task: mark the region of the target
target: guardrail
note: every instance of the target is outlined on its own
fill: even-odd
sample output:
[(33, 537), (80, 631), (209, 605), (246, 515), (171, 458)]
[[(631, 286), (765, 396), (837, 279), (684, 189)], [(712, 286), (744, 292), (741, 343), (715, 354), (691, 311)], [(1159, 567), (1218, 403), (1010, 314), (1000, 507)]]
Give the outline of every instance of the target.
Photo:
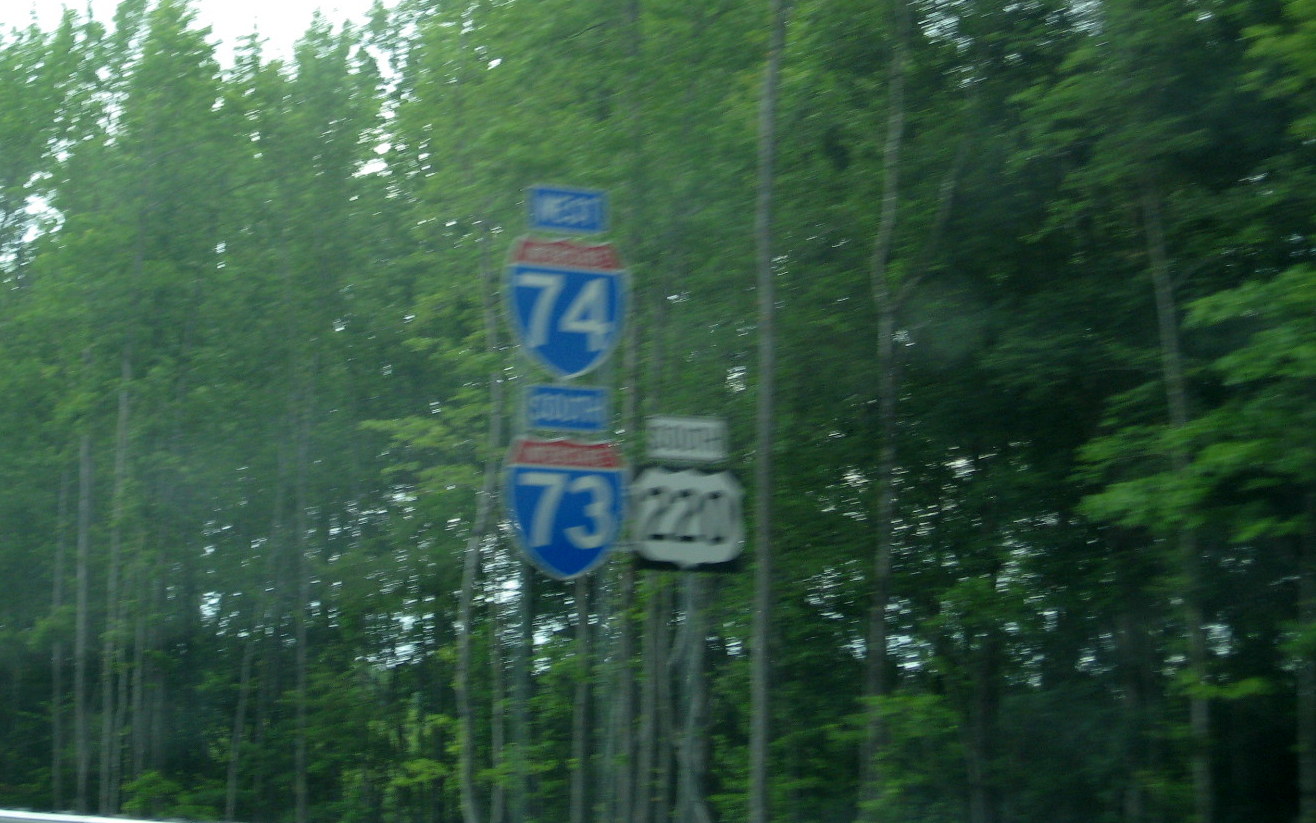
[(0, 809), (0, 823), (157, 823), (157, 821), (135, 820), (130, 818), (80, 815), (60, 813), (45, 813)]

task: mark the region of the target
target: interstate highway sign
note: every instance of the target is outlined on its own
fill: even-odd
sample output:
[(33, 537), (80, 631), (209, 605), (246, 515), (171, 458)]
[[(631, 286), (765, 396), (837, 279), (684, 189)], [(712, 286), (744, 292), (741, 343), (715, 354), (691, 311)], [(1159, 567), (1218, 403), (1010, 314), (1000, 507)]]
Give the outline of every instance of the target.
[(625, 479), (626, 465), (619, 449), (609, 442), (585, 443), (565, 439), (545, 440), (522, 437), (513, 442), (506, 461), (505, 496), (517, 537), (528, 559), (545, 573), (559, 579), (570, 579), (586, 573), (601, 564), (613, 547), (624, 518)]
[(584, 375), (605, 361), (620, 340), (627, 302), (626, 272), (621, 267), (620, 259), (612, 244), (585, 244), (570, 240), (542, 240), (522, 237), (515, 245), (508, 268), (506, 294), (512, 325), (527, 355), (561, 379)]

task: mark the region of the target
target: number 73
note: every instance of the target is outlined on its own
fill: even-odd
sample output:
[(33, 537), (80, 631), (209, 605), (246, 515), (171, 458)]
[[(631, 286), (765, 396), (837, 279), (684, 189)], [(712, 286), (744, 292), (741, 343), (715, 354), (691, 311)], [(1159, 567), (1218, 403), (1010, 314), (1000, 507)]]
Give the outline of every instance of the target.
[(581, 550), (591, 550), (599, 548), (609, 541), (614, 528), (611, 510), (613, 495), (611, 486), (605, 478), (597, 474), (582, 474), (568, 482), (569, 477), (567, 473), (548, 471), (526, 471), (519, 475), (518, 484), (543, 488), (535, 507), (528, 540), (533, 548), (552, 544), (560, 506), (564, 493), (588, 493), (591, 499), (582, 507), (585, 515), (592, 525), (592, 529), (584, 525), (575, 525), (565, 528), (563, 532), (572, 545)]

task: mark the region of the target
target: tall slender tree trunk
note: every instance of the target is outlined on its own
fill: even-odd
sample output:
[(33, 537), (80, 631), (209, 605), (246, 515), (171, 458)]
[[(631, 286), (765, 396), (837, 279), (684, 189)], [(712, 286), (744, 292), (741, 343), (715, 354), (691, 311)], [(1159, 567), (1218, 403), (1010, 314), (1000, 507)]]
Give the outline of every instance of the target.
[[(148, 756), (147, 763), (148, 768), (157, 769), (163, 768), (163, 760), (166, 749), (167, 725), (165, 684), (158, 668), (153, 666), (151, 670), (151, 689), (148, 695), (146, 726)], [(151, 579), (151, 603), (156, 614), (162, 613), (166, 602), (166, 583), (158, 577)], [(159, 626), (152, 625), (149, 633), (153, 649), (161, 647)]]
[(612, 710), (612, 736), (616, 747), (611, 760), (612, 770), (610, 799), (606, 807), (606, 819), (613, 820), (630, 815), (634, 803), (635, 769), (635, 718), (634, 619), (636, 577), (634, 564), (628, 559), (620, 564), (617, 587), (619, 600), (615, 616), (616, 622), (615, 700)]
[(310, 353), (298, 371), (302, 372), (294, 384), (298, 386), (292, 405), (295, 430), (294, 440), (296, 449), (294, 470), (292, 564), (296, 595), (292, 610), (294, 635), (294, 711), (295, 725), (293, 779), (296, 823), (306, 823), (309, 819), (309, 636), (308, 625), (311, 614), (313, 570), (309, 561), (310, 510), (309, 487), (311, 429), (319, 366), (318, 354)]
[(683, 724), (680, 743), (680, 768), (678, 774), (678, 795), (679, 803), (677, 819), (680, 823), (712, 823), (712, 815), (704, 795), (704, 777), (707, 765), (705, 729), (708, 711), (708, 694), (705, 667), (708, 597), (708, 581), (696, 574), (687, 574), (683, 581), (685, 623), (683, 627)]
[(648, 594), (641, 652), (644, 668), (640, 699), (640, 730), (637, 749), (635, 800), (636, 806), (633, 819), (636, 823), (669, 823), (671, 816), (672, 743), (673, 739), (670, 676), (671, 658), (669, 642), (669, 617), (673, 610), (673, 587), (665, 576), (649, 576), (646, 581)]
[[(1297, 735), (1299, 802), (1298, 823), (1316, 823), (1316, 656), (1306, 650), (1297, 661)], [(1299, 592), (1298, 613), (1300, 625), (1306, 627), (1316, 625), (1316, 491), (1309, 493), (1306, 503), (1306, 528), (1298, 540), (1298, 558)]]
[[(310, 605), (310, 574), (305, 553), (305, 512), (301, 505), (302, 495), (298, 494), (299, 504), (294, 519), (296, 531), (293, 542), (295, 552), (294, 565), (297, 597), (293, 609), (295, 656), (294, 674), (295, 726), (294, 751), (294, 795), (296, 823), (306, 823), (309, 819), (308, 705), (309, 655), (308, 621)], [(305, 468), (299, 467), (299, 475)]]
[(294, 706), (295, 726), (293, 775), (294, 789), (295, 823), (305, 823), (309, 820), (308, 749), (308, 675), (309, 663), (307, 626), (309, 605), (309, 572), (305, 567), (305, 558), (299, 553), (296, 569), (299, 594), (305, 594), (305, 598), (299, 596), (294, 613), (295, 667)]
[(772, 496), (774, 475), (775, 393), (775, 296), (773, 262), (773, 217), (778, 91), (785, 42), (788, 7), (785, 0), (770, 0), (770, 39), (760, 104), (758, 160), (758, 188), (755, 219), (756, 277), (758, 311), (758, 366), (756, 424), (754, 610), (751, 633), (751, 673), (750, 770), (748, 809), (749, 823), (766, 823), (770, 819), (769, 784), (771, 637), (773, 598)]
[[(461, 729), (459, 778), (464, 823), (481, 823), (482, 815), (475, 785), (475, 716), (470, 694), (473, 602), (481, 551), (490, 527), (492, 502), (497, 493), (497, 471), (500, 459), (499, 449), (503, 439), (503, 377), (500, 367), (489, 374), (490, 409), (482, 483), (477, 495), (476, 513), (465, 549), (459, 608), (458, 658), (455, 685)], [(494, 272), (489, 247), (492, 240), (486, 222), (482, 241), (481, 256), (484, 327), (487, 351), (499, 362)]]
[(984, 686), (975, 687), (970, 726), (967, 732), (969, 745), (966, 757), (969, 788), (969, 823), (995, 823), (995, 803), (993, 795), (991, 768), (993, 742), (995, 733), (990, 723), (993, 708), (985, 704), (987, 698)]
[[(883, 186), (879, 219), (870, 269), (871, 289), (877, 313), (878, 423), (878, 456), (875, 482), (876, 512), (872, 599), (870, 604), (866, 656), (865, 697), (876, 702), (890, 693), (886, 675), (888, 639), (886, 613), (890, 601), (895, 500), (897, 368), (895, 342), (897, 304), (888, 269), (898, 213), (901, 159), (906, 116), (905, 93), (907, 62), (903, 8), (891, 13), (893, 31), (889, 74), (886, 131), (883, 147)], [(869, 710), (861, 768), (861, 817), (869, 819), (880, 792), (881, 781), (877, 763), (885, 735), (884, 724), (876, 705)]]
[[(638, 582), (634, 563), (628, 557), (620, 566), (617, 576), (615, 691), (612, 738), (615, 744), (615, 752), (609, 763), (613, 771), (608, 820), (629, 818), (636, 806), (637, 786), (641, 779), (637, 766), (636, 722), (635, 607)], [(623, 87), (627, 123), (630, 129), (629, 139), (631, 168), (628, 179), (626, 246), (634, 255), (641, 246), (641, 226), (648, 226), (641, 211), (646, 203), (645, 191), (648, 177), (642, 102), (647, 75), (642, 69), (644, 35), (642, 25), (640, 0), (625, 0), (624, 21), (628, 83)], [(632, 442), (639, 429), (639, 322), (630, 322), (625, 325), (622, 373), (622, 427)], [(637, 309), (644, 304), (636, 299)]]
[(116, 428), (108, 560), (106, 574), (105, 630), (102, 637), (101, 682), (102, 706), (100, 760), (100, 810), (103, 815), (117, 812), (122, 750), (119, 732), (121, 704), (118, 699), (117, 683), (123, 676), (120, 667), (123, 608), (120, 595), (120, 579), (122, 571), (122, 543), (127, 475), (128, 431), (131, 408), (129, 388), (132, 378), (131, 356), (126, 347), (121, 355), (121, 369)]
[(653, 820), (656, 755), (658, 743), (658, 681), (664, 668), (661, 662), (663, 649), (659, 639), (659, 627), (662, 620), (660, 590), (662, 583), (650, 577), (653, 585), (647, 587), (650, 596), (645, 605), (645, 622), (641, 645), (641, 657), (644, 667), (644, 675), (641, 682), (640, 697), (639, 731), (635, 772), (634, 809), (630, 818), (636, 823), (649, 823)]
[(89, 591), (93, 474), (90, 433), (83, 432), (79, 442), (79, 491), (76, 548), (76, 597), (74, 671), (76, 774), (75, 800), (77, 812), (84, 813), (89, 811), (89, 789), (91, 765), (89, 701), (87, 677), (89, 634)]
[(573, 765), (571, 773), (569, 818), (571, 823), (587, 823), (590, 817), (589, 812), (590, 794), (588, 790), (591, 750), (590, 696), (591, 692), (592, 662), (591, 631), (589, 623), (589, 577), (581, 575), (574, 580), (574, 595), (576, 615), (576, 669), (573, 709), (572, 757)]
[(154, 610), (151, 595), (151, 576), (139, 567), (134, 576), (134, 587), (137, 592), (136, 599), (139, 604), (134, 620), (134, 632), (131, 700), (124, 703), (131, 706), (131, 763), (130, 780), (138, 777), (146, 770), (149, 743), (146, 692), (151, 678), (148, 672), (147, 650), (151, 635), (148, 629), (148, 613)]
[[(252, 677), (257, 652), (265, 626), (273, 621), (273, 598), (265, 585), (259, 585), (250, 620), (250, 631), (244, 641), (238, 676), (238, 693), (230, 735), (226, 767), (224, 821), (236, 821), (243, 748), (247, 733), (247, 718), (249, 713), (252, 693)], [(268, 581), (276, 578), (276, 555), (270, 551), (266, 556), (266, 572)], [(269, 534), (276, 535), (281, 501), (276, 492), (273, 520)], [(249, 538), (242, 529), (242, 543), (247, 546), (252, 545)]]
[[(286, 517), (287, 477), (289, 459), (284, 448), (279, 448), (269, 531), (271, 546), (269, 557), (269, 576), (270, 632), (252, 639), (261, 645), (259, 661), (260, 665), (256, 698), (256, 714), (253, 724), (253, 744), (260, 751), (267, 743), (276, 701), (283, 692), (282, 675), (285, 661), (283, 653), (285, 639), (282, 633), (284, 616), (294, 607), (287, 592), (292, 574), (287, 553)], [(266, 793), (265, 771), (256, 768), (252, 776), (251, 793), (254, 799), (253, 820), (257, 823), (274, 818), (267, 810), (273, 805)], [(280, 797), (278, 807), (282, 809), (285, 798)]]
[(128, 753), (126, 731), (131, 709), (131, 682), (136, 672), (128, 670), (127, 666), (129, 645), (126, 641), (128, 619), (122, 604), (119, 615), (120, 639), (116, 640), (117, 651), (115, 660), (116, 678), (115, 682), (116, 692), (112, 739), (114, 747), (114, 754), (111, 762), (112, 782), (110, 796), (110, 807), (118, 813), (121, 796), (121, 786), (125, 780), (125, 766), (129, 765), (126, 760)]
[(1124, 781), (1120, 801), (1124, 822), (1129, 823), (1143, 823), (1147, 818), (1148, 801), (1144, 775), (1152, 768), (1150, 748), (1151, 729), (1149, 705), (1153, 692), (1148, 674), (1152, 664), (1146, 603), (1140, 582), (1131, 577), (1122, 587), (1114, 634), (1117, 654), (1117, 665), (1121, 673), (1120, 699), (1124, 733), (1122, 777)]
[[(1141, 207), (1156, 306), (1163, 378), (1171, 428), (1182, 431), (1189, 422), (1188, 396), (1179, 335), (1179, 320), (1163, 225), (1161, 196), (1148, 182), (1142, 191)], [(1206, 686), (1208, 657), (1202, 603), (1203, 576), (1197, 532), (1189, 526), (1181, 527), (1177, 536), (1178, 560), (1183, 581), (1182, 616), (1188, 641), (1188, 669), (1194, 686)], [(1189, 694), (1190, 769), (1192, 777), (1196, 823), (1214, 823), (1214, 793), (1210, 744), (1210, 703), (1202, 688), (1193, 688)], [(1181, 476), (1189, 471), (1189, 458), (1185, 450), (1177, 445), (1170, 454), (1172, 469)]]
[(670, 618), (675, 608), (675, 586), (664, 583), (659, 591), (659, 604), (654, 613), (657, 621), (649, 627), (654, 632), (656, 648), (660, 650), (655, 669), (654, 716), (656, 733), (655, 746), (656, 762), (653, 783), (653, 818), (656, 823), (669, 823), (672, 819), (675, 746), (674, 714), (672, 680), (671, 627)]
[[(118, 710), (116, 680), (120, 654), (118, 644), (113, 639), (103, 639), (101, 665), (101, 723), (99, 753), (99, 791), (98, 808), (101, 815), (112, 815), (117, 811), (116, 802), (121, 752), (121, 746), (118, 734)], [(117, 615), (112, 619), (107, 616), (106, 636), (112, 634), (117, 621)]]
[(522, 559), (519, 569), (519, 598), (517, 608), (517, 625), (518, 641), (513, 653), (513, 726), (512, 735), (514, 746), (514, 788), (511, 801), (511, 816), (515, 823), (529, 823), (534, 819), (530, 805), (531, 784), (529, 766), (530, 731), (529, 707), (531, 688), (530, 659), (534, 640), (532, 598), (533, 572), (528, 562)]
[[(58, 811), (64, 809), (65, 736), (64, 679), (66, 651), (62, 632), (57, 631), (51, 649), (51, 786), (52, 808)], [(55, 542), (55, 557), (52, 575), (52, 615), (58, 622), (64, 607), (65, 566), (67, 550), (67, 532), (69, 481), (67, 470), (61, 476), (57, 510)]]
[[(98, 809), (101, 814), (107, 815), (115, 813), (112, 803), (113, 785), (116, 779), (115, 764), (118, 753), (115, 729), (116, 705), (115, 679), (118, 654), (117, 635), (119, 625), (119, 604), (118, 585), (120, 549), (118, 530), (113, 515), (109, 542), (110, 548), (106, 570), (105, 625), (102, 633), (100, 679), (101, 705), (101, 722), (99, 750), (99, 794)], [(116, 473), (120, 458), (116, 455)]]
[[(488, 636), (491, 699), (490, 736), (494, 772), (502, 774), (507, 756), (506, 739), (506, 711), (508, 704), (501, 645), (502, 625), (501, 604), (493, 603), (489, 605)], [(502, 779), (493, 781), (490, 791), (490, 802), (489, 823), (504, 823), (507, 809), (507, 783)]]
[(969, 823), (996, 823), (998, 816), (998, 790), (995, 764), (999, 733), (1000, 675), (1002, 650), (1002, 640), (994, 627), (981, 632), (974, 666), (966, 758), (969, 787)]
[(245, 735), (246, 719), (251, 688), (251, 674), (255, 655), (256, 637), (257, 632), (253, 631), (252, 635), (244, 645), (242, 658), (239, 671), (238, 696), (230, 737), (229, 748), (226, 770), (224, 820), (231, 821), (236, 819), (238, 788), (240, 771), (241, 755)]

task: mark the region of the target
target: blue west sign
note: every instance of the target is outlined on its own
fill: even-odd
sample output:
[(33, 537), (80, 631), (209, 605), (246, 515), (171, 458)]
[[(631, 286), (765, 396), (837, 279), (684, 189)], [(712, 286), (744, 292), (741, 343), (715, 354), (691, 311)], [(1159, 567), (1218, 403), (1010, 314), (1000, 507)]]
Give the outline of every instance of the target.
[(585, 244), (567, 240), (539, 240), (524, 237), (516, 243), (508, 268), (507, 299), (513, 328), (527, 355), (559, 378), (570, 378), (587, 373), (608, 359), (621, 337), (628, 295), (625, 271), (621, 267), (620, 260), (612, 244)]
[(611, 442), (585, 443), (564, 439), (544, 440), (522, 437), (513, 442), (506, 461), (505, 496), (517, 536), (528, 559), (545, 573), (558, 579), (570, 579), (591, 571), (606, 559), (618, 536), (624, 516), (626, 466), (620, 451)]
[(607, 232), (607, 197), (603, 191), (553, 186), (535, 186), (530, 189), (528, 198), (530, 228), (541, 231), (592, 234)]

